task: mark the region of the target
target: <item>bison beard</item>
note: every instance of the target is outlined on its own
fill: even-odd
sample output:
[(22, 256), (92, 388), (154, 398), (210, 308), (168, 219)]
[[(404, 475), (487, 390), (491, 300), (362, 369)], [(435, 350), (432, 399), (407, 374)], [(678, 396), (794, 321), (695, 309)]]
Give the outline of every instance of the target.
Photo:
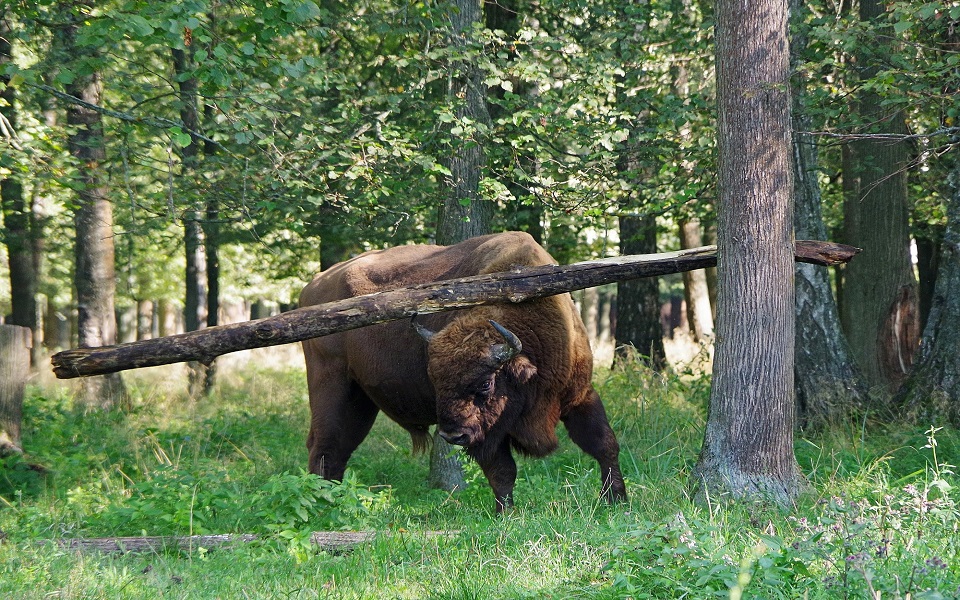
[[(610, 501), (627, 498), (618, 460), (619, 447), (592, 382), (592, 357), (585, 329), (568, 294), (523, 303), (486, 306), (423, 317), (412, 327), (402, 322), (386, 323), (303, 342), (312, 414), (308, 442), (310, 471), (328, 479), (341, 479), (349, 457), (370, 431), (377, 414), (382, 411), (412, 434), (415, 449), (424, 447), (429, 426), (437, 423), (442, 436), (450, 443), (460, 445), (479, 463), (495, 494), (498, 512), (512, 505), (517, 468), (511, 450), (534, 456), (545, 456), (557, 448), (556, 427), (562, 420), (572, 440), (600, 464), (603, 496)], [(320, 273), (301, 293), (301, 307), (404, 286), (554, 263), (551, 257), (529, 235), (515, 232), (474, 238), (453, 246), (404, 246), (366, 253)]]

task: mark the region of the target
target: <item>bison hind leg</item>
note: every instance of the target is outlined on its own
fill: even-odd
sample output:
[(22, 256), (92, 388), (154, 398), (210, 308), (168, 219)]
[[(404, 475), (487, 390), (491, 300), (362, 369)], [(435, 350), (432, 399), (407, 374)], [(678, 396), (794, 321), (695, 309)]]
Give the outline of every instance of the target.
[(413, 426), (409, 427), (406, 427), (411, 436), (412, 446), (412, 451), (414, 455), (426, 453), (430, 447), (431, 439), (429, 435), (429, 428), (426, 426)]

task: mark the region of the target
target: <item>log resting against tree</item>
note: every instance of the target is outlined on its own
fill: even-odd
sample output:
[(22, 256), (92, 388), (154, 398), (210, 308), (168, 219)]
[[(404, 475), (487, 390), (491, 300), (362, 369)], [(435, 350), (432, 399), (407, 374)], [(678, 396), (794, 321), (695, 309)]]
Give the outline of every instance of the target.
[[(504, 302), (516, 303), (614, 282), (712, 267), (718, 262), (715, 245), (676, 252), (616, 257), (582, 262), (564, 266), (545, 266), (419, 285), (293, 310), (273, 317), (214, 327), (172, 336), (103, 347), (71, 349), (52, 356), (53, 372), (62, 379), (111, 373), (131, 369), (190, 361), (208, 363), (220, 355), (242, 350), (291, 343), (370, 325), (426, 314)], [(827, 242), (797, 240), (795, 250), (796, 261), (826, 266), (832, 266), (847, 262), (858, 252), (859, 248)]]

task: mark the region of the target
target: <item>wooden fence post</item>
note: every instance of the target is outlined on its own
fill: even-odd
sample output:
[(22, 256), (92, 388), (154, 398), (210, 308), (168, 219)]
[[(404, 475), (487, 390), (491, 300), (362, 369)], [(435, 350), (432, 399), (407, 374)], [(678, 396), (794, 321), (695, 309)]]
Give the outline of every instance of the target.
[(0, 325), (0, 456), (22, 452), (21, 439), (22, 406), (26, 382), (30, 372), (30, 349), (32, 345), (32, 336), (29, 328), (13, 325)]

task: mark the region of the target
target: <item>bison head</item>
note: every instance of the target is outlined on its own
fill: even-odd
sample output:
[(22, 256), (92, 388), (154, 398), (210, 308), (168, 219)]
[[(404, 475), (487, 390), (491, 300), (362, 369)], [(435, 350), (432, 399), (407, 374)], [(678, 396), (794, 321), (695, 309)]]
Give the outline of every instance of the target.
[(415, 323), (417, 330), (428, 342), (428, 374), (436, 392), (438, 427), (441, 436), (449, 443), (472, 448), (480, 445), (492, 437), (502, 438), (524, 407), (526, 395), (524, 386), (536, 375), (537, 369), (526, 356), (521, 355), (522, 344), (516, 335), (495, 321), (480, 320), (463, 317), (453, 321), (439, 332), (434, 333)]

